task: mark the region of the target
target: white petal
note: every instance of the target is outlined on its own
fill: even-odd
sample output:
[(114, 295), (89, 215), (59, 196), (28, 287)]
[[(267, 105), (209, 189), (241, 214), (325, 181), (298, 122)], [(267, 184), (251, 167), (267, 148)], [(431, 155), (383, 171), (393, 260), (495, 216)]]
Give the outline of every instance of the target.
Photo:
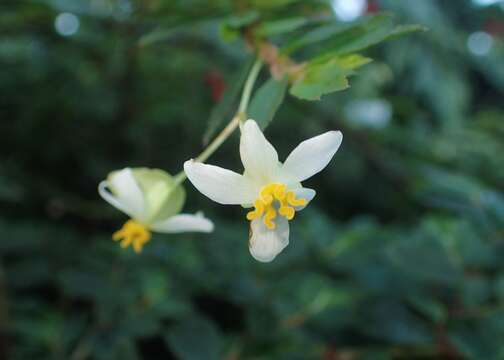
[(325, 168), (338, 149), (342, 141), (342, 133), (339, 131), (330, 131), (302, 142), (293, 150), (284, 163), (282, 168), (283, 172), (289, 175), (297, 181), (303, 181), (319, 172)]
[(123, 212), (131, 217), (133, 217), (133, 215), (131, 211), (123, 204), (121, 202), (117, 197), (112, 194), (107, 190), (108, 183), (107, 181), (103, 181), (99, 183), (98, 190), (101, 197), (111, 205)]
[(304, 209), (315, 196), (316, 195), (316, 191), (312, 189), (308, 188), (300, 187), (302, 188), (293, 189), (294, 192), (296, 196), (296, 198), (302, 198), (306, 200), (307, 202), (305, 205), (301, 206), (296, 206), (295, 209), (297, 211)]
[(194, 214), (181, 214), (173, 216), (165, 220), (156, 222), (151, 225), (150, 229), (154, 231), (166, 233), (194, 232), (212, 232), (214, 228), (213, 222), (204, 217), (201, 213)]
[(253, 178), (262, 180), (264, 182), (269, 182), (275, 175), (279, 167), (278, 155), (274, 147), (267, 140), (257, 124), (254, 120), (247, 120), (242, 127), (242, 132), (240, 140), (240, 154), (243, 165), (248, 175)]
[(246, 177), (229, 170), (217, 166), (209, 165), (189, 160), (184, 163), (184, 169), (188, 178), (191, 182), (201, 193), (218, 203), (226, 205), (245, 204), (253, 203), (259, 191)]
[(275, 220), (276, 227), (274, 230), (270, 230), (266, 227), (261, 219), (256, 219), (251, 222), (250, 227), (249, 249), (252, 256), (257, 260), (261, 262), (270, 262), (289, 244), (289, 225), (288, 220), (283, 217), (277, 217)]
[(117, 198), (133, 215), (137, 220), (141, 220), (145, 217), (144, 210), (144, 199), (143, 194), (130, 168), (126, 168), (122, 170), (113, 172), (107, 178), (108, 186), (112, 192)]

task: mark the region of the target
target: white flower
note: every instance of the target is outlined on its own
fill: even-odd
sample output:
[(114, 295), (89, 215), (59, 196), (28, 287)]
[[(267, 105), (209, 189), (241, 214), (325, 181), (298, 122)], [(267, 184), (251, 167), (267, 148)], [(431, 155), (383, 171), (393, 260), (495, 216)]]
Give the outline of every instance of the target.
[(175, 179), (163, 170), (142, 168), (126, 168), (121, 170), (110, 173), (106, 180), (100, 183), (98, 189), (102, 198), (114, 207), (128, 215), (131, 219), (126, 222), (122, 228), (112, 236), (115, 241), (121, 240), (121, 247), (132, 245), (136, 252), (140, 252), (144, 244), (150, 240), (152, 231), (164, 233), (174, 233), (195, 231), (200, 232), (211, 232), (214, 224), (200, 213), (194, 214), (179, 214), (185, 201), (185, 192), (182, 186), (176, 184)]
[(338, 149), (342, 141), (342, 133), (338, 131), (330, 131), (302, 142), (291, 153), (283, 164), (279, 162), (276, 150), (267, 140), (254, 120), (247, 120), (243, 126), (240, 144), (240, 155), (245, 170), (243, 175), (220, 167), (200, 163), (190, 160), (185, 162), (184, 169), (189, 179), (199, 191), (217, 203), (228, 205), (240, 205), (255, 208), (247, 214), (247, 219), (251, 221), (250, 227), (249, 248), (252, 255), (257, 261), (270, 262), (289, 244), (289, 220), (293, 219), (295, 212), (304, 208), (315, 197), (315, 190), (302, 187), (301, 182), (324, 169)]

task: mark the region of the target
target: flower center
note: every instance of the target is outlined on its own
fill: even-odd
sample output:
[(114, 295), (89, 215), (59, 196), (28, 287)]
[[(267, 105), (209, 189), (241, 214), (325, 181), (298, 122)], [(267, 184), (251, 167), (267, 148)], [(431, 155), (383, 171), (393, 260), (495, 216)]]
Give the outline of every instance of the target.
[(275, 229), (276, 225), (274, 221), (278, 214), (289, 220), (293, 219), (295, 214), (295, 207), (306, 205), (306, 199), (296, 197), (294, 191), (286, 191), (286, 185), (279, 183), (272, 183), (261, 188), (259, 198), (254, 203), (254, 210), (247, 213), (247, 219), (251, 221), (257, 218), (263, 217), (263, 221), (267, 228), (271, 230)]
[(123, 249), (131, 245), (133, 246), (135, 252), (137, 253), (141, 252), (143, 245), (148, 242), (151, 238), (151, 234), (149, 230), (142, 224), (134, 220), (130, 219), (125, 223), (121, 229), (117, 231), (111, 236), (114, 241), (121, 241), (120, 245)]

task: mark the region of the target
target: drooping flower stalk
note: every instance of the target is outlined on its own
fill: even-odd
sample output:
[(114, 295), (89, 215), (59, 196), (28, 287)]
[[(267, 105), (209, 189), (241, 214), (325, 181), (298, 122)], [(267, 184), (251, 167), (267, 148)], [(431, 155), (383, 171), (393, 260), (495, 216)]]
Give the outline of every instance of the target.
[[(162, 175), (163, 179), (157, 178), (158, 182), (142, 179), (148, 169), (131, 169), (127, 168), (122, 170), (111, 173), (108, 178), (99, 184), (99, 193), (105, 200), (118, 209), (131, 217), (121, 228), (113, 234), (113, 240), (120, 241), (122, 247), (133, 246), (135, 252), (140, 252), (144, 244), (151, 240), (151, 231), (163, 232), (167, 233), (174, 232), (197, 231), (208, 232), (213, 230), (213, 223), (199, 214), (194, 215), (186, 214), (177, 215), (183, 205), (183, 201), (179, 204), (168, 199), (170, 193), (178, 194), (182, 191), (184, 200), (185, 196), (182, 186), (187, 174), (183, 171), (173, 177), (166, 173)], [(204, 162), (211, 156), (238, 127), (246, 118), (246, 113), (252, 90), (262, 65), (262, 61), (258, 58), (251, 69), (244, 85), (239, 107), (235, 115), (228, 124), (195, 160), (199, 162)], [(148, 209), (150, 200), (158, 203), (158, 211), (160, 198), (175, 209), (169, 214), (162, 212), (163, 218), (159, 219), (159, 214)], [(156, 191), (164, 189), (165, 193), (152, 195), (152, 190)], [(166, 192), (167, 185), (171, 190)], [(162, 172), (160, 169), (152, 171)]]
[[(245, 120), (247, 117), (247, 110), (253, 88), (263, 63), (261, 59), (258, 58), (254, 63), (245, 82), (238, 109), (234, 116), (228, 124), (215, 138), (205, 149), (201, 154), (194, 158), (194, 161), (201, 162), (205, 162), (233, 133)], [(176, 177), (177, 182), (181, 183), (185, 181), (186, 175), (184, 171), (181, 171)]]

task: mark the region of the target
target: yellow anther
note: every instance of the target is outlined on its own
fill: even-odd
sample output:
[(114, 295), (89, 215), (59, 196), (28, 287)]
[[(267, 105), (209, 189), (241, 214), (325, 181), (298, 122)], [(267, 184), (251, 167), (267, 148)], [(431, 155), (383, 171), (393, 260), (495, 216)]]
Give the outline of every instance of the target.
[(247, 219), (249, 220), (253, 220), (259, 217), (264, 213), (265, 207), (262, 201), (260, 200), (256, 200), (254, 204), (255, 208), (255, 210), (251, 211), (248, 213), (247, 214)]
[(263, 217), (263, 221), (267, 228), (271, 230), (275, 229), (276, 225), (274, 221), (278, 213), (279, 215), (284, 217), (288, 220), (292, 220), (295, 215), (295, 207), (306, 205), (307, 201), (302, 198), (296, 198), (295, 193), (291, 191), (286, 192), (286, 185), (279, 183), (272, 183), (263, 187), (260, 191), (258, 199), (254, 203), (255, 209), (247, 213), (247, 219), (251, 221)]
[(279, 209), (279, 214), (285, 217), (289, 220), (291, 220), (294, 218), (295, 212), (294, 208), (287, 206), (281, 206)]
[(285, 199), (286, 196), (285, 187), (286, 189), (285, 185), (280, 184), (275, 188), (274, 193), (274, 195), (276, 199), (281, 201)]
[(263, 221), (267, 228), (271, 230), (275, 229), (276, 225), (273, 221), (273, 219), (277, 217), (276, 211), (273, 207), (269, 207), (269, 208), (264, 216)]
[(300, 198), (298, 199), (297, 200), (293, 191), (287, 193), (286, 199), (289, 205), (294, 206), (302, 206), (306, 205), (307, 202), (306, 199)]
[(142, 224), (134, 220), (130, 219), (125, 223), (121, 229), (117, 231), (111, 236), (114, 241), (121, 241), (120, 245), (123, 249), (131, 245), (133, 246), (135, 252), (139, 253), (142, 249), (143, 245), (148, 242), (151, 238), (151, 234), (149, 230)]
[(270, 184), (262, 189), (260, 193), (260, 195), (261, 199), (265, 206), (266, 206), (270, 205), (273, 201), (273, 195), (271, 194), (273, 190), (274, 189), (270, 186), (275, 184)]
[[(132, 241), (133, 241), (133, 237), (129, 236), (124, 236), (122, 242), (121, 240), (120, 245), (122, 248), (126, 248), (131, 245)], [(114, 238), (115, 241), (118, 241), (120, 239)]]

